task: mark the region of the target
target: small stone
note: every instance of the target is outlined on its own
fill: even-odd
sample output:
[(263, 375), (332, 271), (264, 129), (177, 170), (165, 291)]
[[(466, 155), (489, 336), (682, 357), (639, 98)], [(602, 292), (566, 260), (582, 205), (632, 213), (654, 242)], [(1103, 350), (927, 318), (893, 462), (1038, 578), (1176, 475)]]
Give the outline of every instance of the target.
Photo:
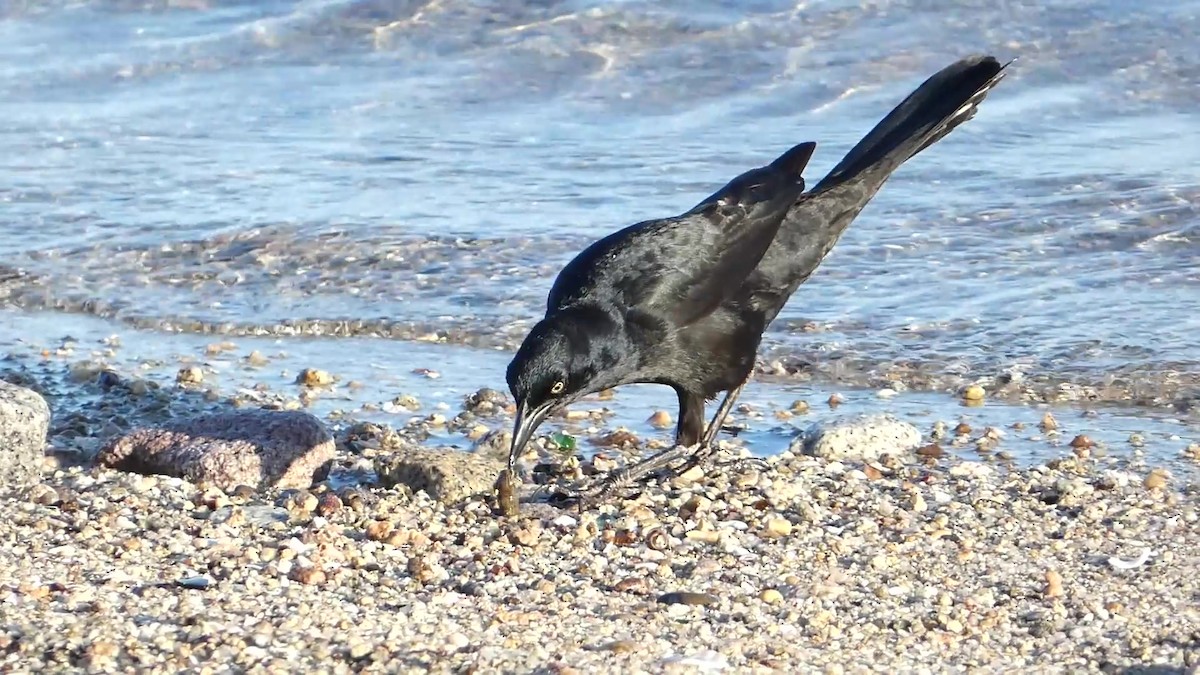
[(914, 512), (924, 512), (927, 508), (927, 504), (922, 494), (918, 492), (912, 495), (910, 506), (910, 510)]
[(1160, 468), (1158, 468), (1151, 471), (1146, 477), (1143, 482), (1145, 488), (1149, 490), (1161, 489), (1167, 485), (1168, 479), (1168, 475), (1166, 471)]
[(59, 494), (53, 487), (43, 484), (37, 484), (28, 492), (28, 500), (36, 504), (43, 505), (56, 505), (62, 502)]
[(615, 640), (601, 645), (598, 649), (615, 653), (627, 653), (636, 651), (637, 647), (636, 643), (630, 640)]
[(441, 377), (440, 372), (429, 368), (415, 368), (412, 372), (417, 375), (422, 376), (428, 379), (437, 379)]
[(607, 473), (616, 469), (619, 463), (613, 458), (603, 453), (599, 453), (591, 458), (591, 466), (594, 471), (598, 473)]
[(414, 396), (410, 394), (403, 394), (396, 397), (392, 400), (393, 405), (409, 410), (415, 411), (421, 407), (420, 401)]
[(680, 518), (686, 520), (707, 509), (712, 501), (701, 495), (692, 495), (684, 504), (680, 506), (679, 513)]
[(810, 406), (808, 402), (802, 399), (798, 399), (793, 401), (789, 409), (790, 412), (797, 415), (801, 414), (805, 414), (809, 412)]
[(326, 371), (310, 368), (306, 368), (301, 370), (294, 383), (309, 387), (327, 386), (334, 383), (334, 377)]
[(760, 600), (769, 604), (777, 604), (783, 601), (783, 597), (780, 591), (773, 588), (769, 588), (763, 590), (759, 595)]
[(541, 533), (541, 528), (537, 521), (530, 521), (527, 525), (516, 530), (510, 535), (510, 539), (521, 546), (530, 547), (536, 544)]
[(180, 587), (193, 590), (204, 590), (210, 587), (213, 583), (213, 579), (205, 575), (186, 577), (178, 580), (176, 584)]
[(838, 406), (844, 402), (844, 398), (840, 394), (836, 393), (831, 394), (827, 401), (828, 407), (834, 408)]
[(179, 384), (197, 384), (202, 382), (204, 378), (203, 371), (197, 366), (187, 366), (177, 371), (176, 380)]
[(717, 604), (719, 601), (717, 597), (708, 593), (688, 592), (670, 592), (659, 596), (657, 602), (664, 604), (677, 604), (693, 606), (707, 606)]
[(105, 640), (98, 640), (90, 644), (84, 651), (84, 659), (88, 665), (96, 669), (104, 669), (111, 664), (120, 652), (120, 648), (116, 643)]
[(964, 400), (971, 401), (982, 401), (985, 397), (986, 393), (984, 388), (976, 383), (963, 389), (961, 393)]
[(644, 577), (628, 577), (618, 582), (614, 585), (614, 591), (626, 593), (645, 593), (649, 591), (650, 586), (648, 580)]
[(617, 447), (637, 445), (639, 441), (638, 437), (630, 431), (625, 429), (617, 429), (617, 430), (604, 434), (593, 439), (592, 443), (597, 446), (602, 447)]
[(713, 530), (706, 530), (694, 529), (687, 532), (685, 536), (688, 540), (711, 544), (716, 543), (720, 540), (720, 532)]
[(326, 574), (320, 568), (313, 566), (302, 567), (298, 566), (292, 568), (289, 574), (289, 578), (300, 583), (307, 585), (318, 585), (323, 584), (326, 580)]
[(252, 367), (261, 367), (266, 365), (269, 363), (269, 359), (260, 352), (256, 350), (249, 353), (245, 358), (245, 362)]
[(652, 414), (648, 421), (651, 426), (658, 429), (664, 429), (669, 428), (672, 424), (672, 419), (669, 413), (663, 410), (659, 410)]
[(478, 414), (490, 414), (507, 406), (509, 401), (506, 395), (501, 391), (490, 388), (482, 388), (464, 397), (463, 409)]
[(316, 510), (319, 503), (319, 499), (311, 493), (306, 491), (301, 491), (296, 494), (288, 501), (288, 509), (304, 513), (308, 513)]
[(959, 436), (963, 436), (968, 435), (973, 431), (970, 425), (964, 422), (960, 422), (959, 424), (954, 427), (954, 431), (955, 435)]
[(677, 476), (674, 482), (677, 484), (683, 485), (697, 482), (704, 478), (705, 472), (701, 466), (693, 466)]
[(789, 535), (792, 531), (793, 527), (791, 522), (784, 518), (780, 517), (776, 517), (768, 520), (766, 524), (764, 535), (771, 538), (780, 538)]
[(198, 505), (202, 505), (213, 511), (218, 510), (230, 505), (230, 500), (223, 490), (215, 486), (211, 486), (200, 493), (199, 498)]
[(343, 505), (341, 498), (336, 493), (330, 492), (326, 492), (320, 496), (315, 509), (318, 515), (324, 517), (328, 517), (336, 513), (342, 509)]
[(382, 542), (386, 540), (392, 532), (393, 526), (390, 521), (382, 520), (377, 520), (368, 524), (365, 529), (365, 534), (368, 539), (372, 541)]
[(1059, 426), (1056, 419), (1050, 412), (1045, 412), (1039, 424), (1039, 428), (1044, 432), (1056, 430), (1060, 427)]
[(231, 342), (221, 342), (219, 343), (211, 343), (205, 346), (205, 353), (207, 356), (214, 357), (219, 356), (225, 352), (229, 351), (233, 351), (237, 348), (235, 344)]
[(1070, 443), (1070, 447), (1078, 449), (1082, 449), (1091, 448), (1093, 445), (1093, 441), (1086, 435), (1081, 434), (1074, 437)]
[(396, 547), (404, 546), (410, 543), (413, 539), (411, 530), (392, 530), (382, 541), (388, 545)]
[(358, 639), (355, 639), (351, 641), (349, 648), (349, 654), (352, 660), (361, 660), (367, 657), (374, 649), (366, 642)]
[(936, 443), (932, 443), (927, 445), (917, 448), (916, 453), (919, 456), (927, 458), (934, 458), (934, 459), (943, 457), (945, 453), (942, 447)]
[(1055, 598), (1060, 597), (1064, 594), (1063, 583), (1063, 579), (1060, 573), (1055, 570), (1048, 570), (1045, 574), (1046, 585), (1045, 590), (1045, 596), (1049, 598)]

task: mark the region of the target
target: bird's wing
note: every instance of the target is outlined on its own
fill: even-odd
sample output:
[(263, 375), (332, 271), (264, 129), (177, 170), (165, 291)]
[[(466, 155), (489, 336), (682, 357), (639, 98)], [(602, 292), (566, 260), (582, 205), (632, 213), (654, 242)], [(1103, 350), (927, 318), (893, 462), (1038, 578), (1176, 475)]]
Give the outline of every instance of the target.
[(584, 299), (616, 305), (622, 309), (649, 312), (679, 327), (705, 316), (737, 290), (743, 280), (753, 271), (772, 241), (788, 208), (805, 189), (801, 174), (816, 145), (807, 142), (794, 147), (769, 165), (744, 173), (687, 212), (677, 217), (642, 222), (605, 237), (583, 251), (561, 271), (548, 297), (548, 314)]

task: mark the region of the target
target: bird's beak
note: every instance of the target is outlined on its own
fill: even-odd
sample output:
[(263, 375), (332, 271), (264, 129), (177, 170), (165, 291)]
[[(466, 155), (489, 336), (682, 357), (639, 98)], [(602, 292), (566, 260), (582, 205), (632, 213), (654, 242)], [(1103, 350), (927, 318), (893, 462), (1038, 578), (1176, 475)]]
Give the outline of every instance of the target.
[(548, 405), (537, 408), (531, 409), (523, 402), (518, 406), (508, 464), (510, 475), (515, 475), (515, 463), (533, 434), (543, 421), (552, 407)]

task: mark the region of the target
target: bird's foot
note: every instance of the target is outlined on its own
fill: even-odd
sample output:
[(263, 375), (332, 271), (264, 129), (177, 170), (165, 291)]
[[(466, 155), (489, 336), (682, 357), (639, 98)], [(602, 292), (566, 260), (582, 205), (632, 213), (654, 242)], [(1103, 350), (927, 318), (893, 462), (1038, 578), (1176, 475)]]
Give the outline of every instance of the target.
[(675, 446), (622, 469), (611, 473), (592, 487), (580, 493), (579, 502), (581, 508), (589, 507), (607, 498), (611, 497), (643, 482), (652, 477), (662, 474), (670, 476), (679, 473), (672, 470), (674, 464), (687, 460), (694, 454), (697, 446)]
[(749, 470), (766, 471), (770, 466), (764, 459), (756, 457), (741, 457), (718, 460), (716, 451), (708, 447), (700, 450), (682, 467), (680, 474), (698, 466), (702, 474), (706, 476), (711, 474), (718, 470), (729, 470), (738, 471)]
[(645, 482), (653, 477), (662, 480), (678, 479), (698, 467), (700, 474), (697, 478), (709, 475), (719, 470), (734, 470), (739, 471), (749, 468), (762, 471), (769, 467), (765, 460), (754, 457), (748, 457), (719, 460), (717, 450), (712, 446), (675, 446), (624, 469), (611, 474), (591, 488), (578, 493), (577, 502), (580, 508), (587, 508)]

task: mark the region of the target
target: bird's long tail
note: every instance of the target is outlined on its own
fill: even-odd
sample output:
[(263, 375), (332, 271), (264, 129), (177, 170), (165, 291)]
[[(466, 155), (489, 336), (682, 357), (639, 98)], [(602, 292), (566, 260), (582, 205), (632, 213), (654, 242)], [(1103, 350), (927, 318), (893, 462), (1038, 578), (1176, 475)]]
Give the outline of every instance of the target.
[(896, 169), (908, 159), (945, 136), (974, 115), (979, 104), (1002, 78), (1006, 67), (990, 56), (973, 56), (962, 59), (932, 76), (900, 104), (854, 147), (832, 171), (792, 206), (784, 220), (773, 244), (785, 254), (768, 267), (784, 291), (780, 296), (786, 298), (817, 269), (843, 233)]
[(954, 129), (974, 116), (978, 106), (996, 84), (1004, 77), (1007, 64), (1001, 65), (994, 57), (977, 55), (962, 59), (933, 75), (904, 100), (852, 149), (834, 169), (812, 189), (815, 193), (861, 178), (876, 190), (897, 167), (921, 151), (947, 135)]

